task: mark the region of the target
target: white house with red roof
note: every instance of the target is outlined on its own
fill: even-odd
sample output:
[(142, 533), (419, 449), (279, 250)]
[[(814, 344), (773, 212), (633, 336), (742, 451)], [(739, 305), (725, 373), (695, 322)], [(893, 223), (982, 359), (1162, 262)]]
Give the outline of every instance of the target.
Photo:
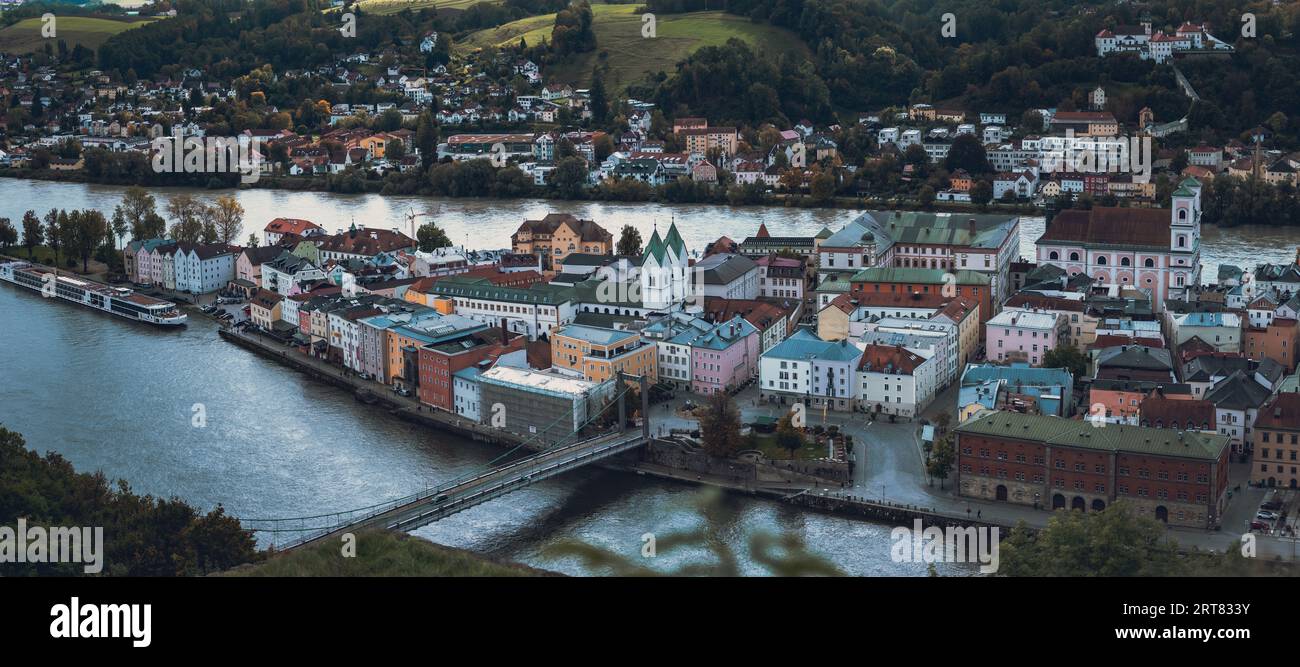
[(308, 220), (291, 218), (275, 218), (266, 225), (264, 229), (265, 241), (267, 245), (273, 245), (277, 243), (287, 234), (297, 235), (303, 237), (321, 234), (325, 233), (325, 229)]

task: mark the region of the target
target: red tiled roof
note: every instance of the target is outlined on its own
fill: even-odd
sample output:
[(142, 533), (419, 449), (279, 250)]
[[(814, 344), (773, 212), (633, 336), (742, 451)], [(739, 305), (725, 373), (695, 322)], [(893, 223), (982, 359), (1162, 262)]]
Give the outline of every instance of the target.
[(1055, 216), (1040, 239), (1038, 243), (1084, 243), (1129, 246), (1168, 247), (1170, 239), (1170, 212), (1166, 209), (1101, 207), (1088, 210), (1073, 209), (1062, 211)]
[(312, 229), (323, 229), (318, 225), (305, 219), (285, 218), (275, 218), (266, 225), (263, 231), (272, 233), (304, 235), (307, 230)]
[(900, 346), (876, 344), (868, 344), (863, 350), (863, 354), (859, 361), (858, 370), (873, 372), (883, 372), (903, 374), (912, 374), (926, 359)]
[(1300, 393), (1294, 392), (1281, 392), (1259, 410), (1254, 429), (1262, 428), (1300, 430)]
[(369, 228), (359, 229), (325, 237), (320, 245), (320, 250), (325, 251), (366, 256), (373, 256), (383, 252), (390, 252), (405, 248), (413, 248), (417, 243), (402, 233), (389, 230)]
[(1216, 407), (1211, 401), (1197, 400), (1173, 399), (1157, 395), (1153, 393), (1141, 401), (1139, 408), (1141, 423), (1146, 426), (1166, 428), (1205, 430), (1212, 430), (1216, 428)]

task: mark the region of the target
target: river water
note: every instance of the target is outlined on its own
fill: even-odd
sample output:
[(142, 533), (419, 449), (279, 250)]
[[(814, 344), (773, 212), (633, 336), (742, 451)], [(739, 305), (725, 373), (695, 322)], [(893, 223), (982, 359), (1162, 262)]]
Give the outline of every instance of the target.
[[(258, 233), (275, 216), (306, 218), (333, 232), (352, 225), (410, 230), (406, 221), (408, 212), (429, 213), (455, 243), (474, 248), (509, 248), (511, 235), (523, 220), (539, 218), (549, 212), (565, 212), (598, 222), (617, 237), (621, 228), (629, 224), (639, 229), (646, 241), (657, 224), (662, 233), (674, 219), (689, 249), (696, 251), (725, 234), (737, 242), (755, 233), (762, 222), (772, 235), (811, 235), (828, 225), (834, 231), (858, 214), (851, 210), (557, 201), (540, 200), (452, 199), (406, 196), (350, 195), (253, 189), (234, 192), (245, 210), (245, 226), (236, 243), (243, 243), (251, 233)], [(1296, 229), (1251, 227), (1224, 229), (1204, 228), (1203, 262), (1207, 279), (1213, 279), (1221, 262), (1250, 268), (1261, 262), (1277, 263), (1294, 260), (1300, 236)], [(42, 215), (50, 208), (99, 208), (109, 215), (121, 198), (121, 187), (0, 178), (0, 217), (9, 216), (17, 225), (24, 211), (31, 209)], [(1021, 257), (1034, 258), (1034, 242), (1045, 230), (1042, 217), (1025, 217), (1021, 223)], [(161, 214), (169, 198), (185, 192), (210, 201), (224, 192), (185, 188), (152, 188)]]
[[(0, 424), (24, 434), (33, 450), (61, 452), (81, 471), (101, 470), (110, 477), (127, 479), (138, 492), (180, 497), (206, 510), (220, 503), (233, 515), (252, 518), (302, 516), (365, 506), (400, 497), (482, 467), (502, 453), (500, 449), (398, 421), (354, 401), (349, 393), (315, 382), (217, 338), (214, 324), (196, 316), (184, 331), (161, 331), (41, 297), (6, 284), (0, 293)], [(573, 574), (592, 574), (575, 560), (554, 560), (541, 554), (548, 545), (577, 540), (616, 551), (662, 571), (713, 558), (703, 548), (638, 560), (644, 533), (665, 534), (698, 526), (704, 519), (694, 508), (695, 488), (631, 475), (588, 469), (541, 483), (415, 531), (426, 539)], [(250, 190), (237, 193), (247, 213), (243, 238), (277, 216), (308, 218), (331, 230), (349, 225), (400, 227), (408, 210), (432, 212), (454, 241), (477, 247), (505, 247), (520, 221), (557, 210), (593, 219), (615, 234), (625, 223), (638, 227), (647, 239), (656, 222), (662, 228), (675, 219), (689, 248), (696, 249), (724, 234), (741, 241), (765, 222), (772, 235), (810, 234), (829, 224), (833, 229), (856, 216), (853, 211), (568, 202), (431, 199)], [(731, 496), (714, 522), (720, 542), (737, 551), (746, 574), (766, 571), (746, 554), (748, 541), (756, 532), (797, 534), (817, 553), (853, 575), (925, 575), (925, 566), (891, 561), (889, 526), (803, 511), (768, 501)], [(108, 214), (121, 197), (117, 187), (0, 179), (0, 215), (18, 221), (26, 209), (97, 207)], [(1246, 265), (1292, 257), (1288, 235), (1260, 229), (1207, 232), (1207, 266), (1223, 261)], [(1042, 228), (1041, 218), (1022, 222), (1025, 257)], [(209, 190), (157, 189), (159, 205), (182, 191), (215, 198)], [(940, 574), (969, 575), (973, 567), (945, 564)], [(200, 403), (207, 418), (202, 429), (194, 425), (193, 410)]]

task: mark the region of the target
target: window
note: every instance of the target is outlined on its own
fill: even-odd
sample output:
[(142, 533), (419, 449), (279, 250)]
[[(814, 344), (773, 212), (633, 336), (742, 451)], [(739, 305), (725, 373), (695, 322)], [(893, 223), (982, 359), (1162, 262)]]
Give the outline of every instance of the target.
[(1049, 259), (1052, 260), (1058, 260), (1059, 258), (1059, 253), (1056, 251), (1051, 251), (1049, 254)]
[(1070, 255), (1070, 261), (1078, 261), (1079, 259), (1079, 253), (1075, 252), (1071, 252)]
[(1147, 268), (1152, 268), (1155, 266), (1153, 258), (1148, 258), (1144, 260), (1144, 266)]

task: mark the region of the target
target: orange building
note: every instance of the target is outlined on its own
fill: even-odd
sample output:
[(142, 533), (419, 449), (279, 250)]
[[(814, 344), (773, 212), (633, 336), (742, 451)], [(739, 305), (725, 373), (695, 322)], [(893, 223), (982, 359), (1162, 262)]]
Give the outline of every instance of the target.
[(1094, 379), (1089, 390), (1089, 409), (1087, 415), (1098, 420), (1103, 413), (1107, 420), (1113, 423), (1139, 424), (1141, 417), (1141, 406), (1148, 397), (1159, 396), (1167, 400), (1193, 400), (1191, 385), (1162, 383), (1140, 380)]
[(600, 382), (610, 379), (620, 372), (638, 376), (645, 375), (650, 384), (657, 383), (657, 359), (655, 345), (642, 340), (639, 333), (575, 324), (551, 331), (552, 351), (551, 356), (552, 366), (582, 374), (587, 381)]
[(1300, 351), (1300, 320), (1285, 318), (1275, 318), (1265, 328), (1247, 327), (1244, 332), (1243, 350), (1248, 358), (1255, 360), (1270, 359), (1285, 367), (1288, 372), (1296, 371), (1297, 364), (1297, 355)]

